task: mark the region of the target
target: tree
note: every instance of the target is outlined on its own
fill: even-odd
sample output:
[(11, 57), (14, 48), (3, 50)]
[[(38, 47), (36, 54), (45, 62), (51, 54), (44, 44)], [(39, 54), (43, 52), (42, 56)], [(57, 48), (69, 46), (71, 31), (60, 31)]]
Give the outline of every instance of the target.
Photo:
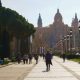
[[(4, 47), (8, 50), (7, 47), (8, 47), (9, 49), (9, 46), (8, 46), (10, 43), (10, 41), (14, 35), (16, 37), (17, 41), (21, 40), (23, 37), (25, 39), (26, 36), (27, 38), (31, 35), (34, 34), (35, 30), (33, 25), (31, 23), (27, 22), (25, 18), (21, 15), (20, 15), (15, 11), (8, 8), (2, 7), (0, 7), (0, 45), (4, 46), (3, 48), (3, 49), (0, 50), (4, 50), (4, 48)], [(2, 55), (4, 53), (5, 56), (3, 57), (7, 56), (5, 57), (9, 57), (10, 52), (8, 55), (6, 52), (3, 52)], [(8, 43), (7, 45), (5, 44)], [(5, 46), (6, 46), (7, 46), (6, 48)], [(5, 34), (6, 33), (8, 34)]]

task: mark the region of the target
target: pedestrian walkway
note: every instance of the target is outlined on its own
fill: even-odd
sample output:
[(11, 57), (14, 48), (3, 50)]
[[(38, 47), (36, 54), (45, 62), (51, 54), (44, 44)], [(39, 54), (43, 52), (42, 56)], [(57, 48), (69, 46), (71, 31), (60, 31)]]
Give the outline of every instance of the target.
[(24, 76), (28, 74), (32, 69), (35, 65), (35, 61), (33, 60), (32, 64), (27, 64), (19, 63), (21, 64), (16, 63), (11, 65), (0, 68), (0, 80), (23, 80)]
[(79, 64), (75, 62), (66, 60), (66, 61), (64, 64), (63, 61), (61, 58), (56, 57), (55, 56), (53, 60), (52, 63), (53, 61), (53, 66), (51, 66), (51, 70), (48, 72), (46, 72), (46, 68), (45, 63), (42, 58), (39, 62), (32, 70), (27, 76), (25, 76), (24, 80), (80, 80), (80, 64)]
[(14, 64), (12, 63), (10, 63), (8, 64), (1, 65), (0, 63), (0, 68), (8, 66)]

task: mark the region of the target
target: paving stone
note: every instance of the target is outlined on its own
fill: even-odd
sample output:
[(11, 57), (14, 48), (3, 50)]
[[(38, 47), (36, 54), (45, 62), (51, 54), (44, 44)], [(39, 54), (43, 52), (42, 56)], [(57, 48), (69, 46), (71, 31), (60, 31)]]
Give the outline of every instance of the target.
[[(80, 74), (80, 72), (75, 72), (79, 70), (80, 70), (79, 68), (79, 64), (75, 63), (76, 62), (69, 61), (67, 60), (64, 64), (62, 60), (63, 59), (57, 58), (59, 57), (54, 57), (53, 61), (51, 62), (53, 62), (53, 66), (51, 66), (51, 70), (48, 72), (46, 72), (46, 68), (45, 63), (43, 60), (40, 61), (30, 73), (26, 76), (25, 76), (24, 80), (79, 80), (79, 78), (78, 74)], [(74, 76), (72, 72), (71, 71), (74, 71), (74, 73), (78, 76)], [(76, 66), (74, 65), (77, 64)], [(70, 71), (68, 70), (72, 70)]]

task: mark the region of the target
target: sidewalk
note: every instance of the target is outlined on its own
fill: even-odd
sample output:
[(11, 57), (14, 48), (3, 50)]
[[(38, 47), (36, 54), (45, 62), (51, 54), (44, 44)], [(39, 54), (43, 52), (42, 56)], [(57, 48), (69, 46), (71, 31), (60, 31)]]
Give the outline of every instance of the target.
[(0, 80), (23, 80), (24, 76), (28, 74), (32, 69), (35, 65), (35, 62), (34, 59), (32, 64), (27, 64), (19, 63), (21, 64), (16, 63), (5, 67), (0, 68)]
[(0, 63), (0, 68), (8, 66), (13, 64), (14, 63), (10, 63), (2, 65)]
[(53, 66), (51, 66), (51, 70), (48, 72), (44, 71), (46, 70), (45, 61), (44, 63), (43, 59), (37, 64), (27, 76), (25, 76), (24, 80), (80, 80), (80, 64), (78, 64), (78, 63), (66, 60), (65, 64), (64, 62), (63, 64), (63, 60), (57, 57), (54, 57), (53, 61), (51, 62), (53, 62)]

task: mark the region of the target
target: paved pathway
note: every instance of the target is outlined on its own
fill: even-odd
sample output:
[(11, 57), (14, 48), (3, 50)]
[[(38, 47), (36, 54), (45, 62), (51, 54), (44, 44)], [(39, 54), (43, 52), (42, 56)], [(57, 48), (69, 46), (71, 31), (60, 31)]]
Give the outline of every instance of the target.
[(44, 71), (46, 70), (45, 62), (42, 60), (37, 64), (27, 76), (25, 76), (24, 80), (80, 80), (80, 64), (78, 64), (78, 63), (66, 60), (65, 64), (64, 62), (63, 64), (63, 60), (57, 57), (54, 57), (53, 61), (51, 62), (53, 62), (53, 66), (51, 66), (51, 70), (48, 72)]
[(23, 80), (24, 76), (28, 74), (31, 70), (33, 67), (34, 65), (35, 67), (35, 62), (31, 63), (33, 64), (27, 64), (19, 63), (21, 64), (16, 63), (5, 67), (0, 68), (0, 80)]

